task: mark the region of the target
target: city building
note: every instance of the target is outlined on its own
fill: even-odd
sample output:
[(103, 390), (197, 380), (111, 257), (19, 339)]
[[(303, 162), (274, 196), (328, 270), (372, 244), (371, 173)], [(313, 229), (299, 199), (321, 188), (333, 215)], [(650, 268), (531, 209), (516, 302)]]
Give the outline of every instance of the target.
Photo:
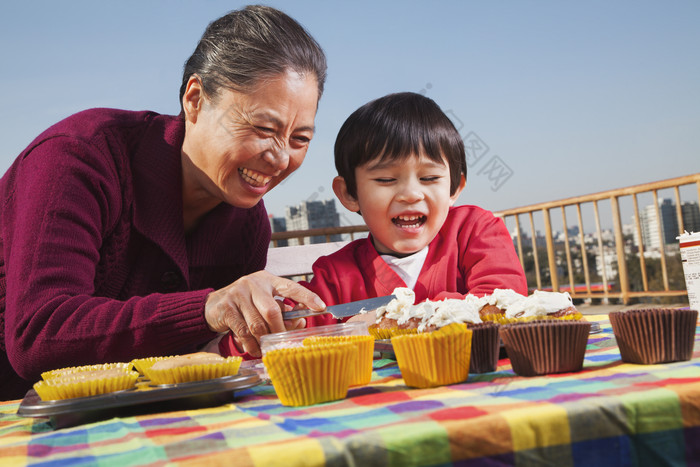
[[(270, 213), (269, 217), (271, 225), (271, 230), (274, 234), (274, 232), (282, 232), (286, 231), (286, 219), (282, 217), (274, 217)], [(288, 239), (282, 239), (277, 241), (277, 246), (281, 247), (290, 245)]]
[[(305, 230), (328, 227), (340, 227), (340, 221), (336, 208), (334, 199), (322, 201), (304, 201), (296, 206), (287, 206), (285, 218), (286, 229), (290, 231), (301, 230)], [(310, 243), (324, 243), (328, 241), (325, 236), (317, 236), (310, 239)], [(331, 236), (330, 241), (342, 241), (342, 236), (339, 234)], [(295, 245), (299, 244), (298, 239), (289, 239), (289, 245)]]
[(681, 211), (683, 222), (683, 227), (685, 231), (692, 232), (700, 232), (700, 208), (698, 203), (693, 202), (684, 202), (681, 206)]
[[(641, 234), (645, 252), (658, 252), (662, 250), (661, 241), (665, 245), (676, 245), (678, 242), (676, 238), (679, 234), (679, 226), (676, 205), (671, 199), (660, 199), (658, 207), (658, 217), (654, 204), (645, 206), (639, 213)], [(688, 231), (700, 231), (700, 210), (697, 202), (686, 202), (681, 205), (681, 213), (683, 221), (683, 228)], [(634, 237), (635, 245), (639, 247), (639, 239), (635, 231)]]

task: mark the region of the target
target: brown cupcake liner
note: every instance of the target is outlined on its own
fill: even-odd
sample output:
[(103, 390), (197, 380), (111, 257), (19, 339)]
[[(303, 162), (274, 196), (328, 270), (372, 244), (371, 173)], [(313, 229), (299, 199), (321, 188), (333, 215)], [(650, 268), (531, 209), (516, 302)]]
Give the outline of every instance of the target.
[(689, 360), (692, 356), (697, 318), (698, 314), (697, 310), (685, 309), (658, 308), (610, 312), (609, 317), (618, 346), (623, 361), (628, 363), (645, 364), (664, 363)]
[(522, 376), (531, 376), (556, 373), (581, 371), (591, 325), (588, 321), (564, 320), (549, 319), (500, 326), (499, 332), (514, 372)]
[(485, 322), (478, 324), (471, 324), (467, 327), (472, 331), (471, 350), (469, 373), (484, 373), (496, 371), (500, 347), (499, 330), (499, 325), (492, 322)]

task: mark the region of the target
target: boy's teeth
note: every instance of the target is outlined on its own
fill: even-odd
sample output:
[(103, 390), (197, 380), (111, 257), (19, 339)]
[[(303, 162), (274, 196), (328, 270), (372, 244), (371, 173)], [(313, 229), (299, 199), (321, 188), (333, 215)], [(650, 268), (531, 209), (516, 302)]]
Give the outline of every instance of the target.
[(404, 228), (416, 228), (420, 227), (425, 220), (425, 216), (419, 215), (402, 215), (395, 218), (395, 222), (400, 226)]

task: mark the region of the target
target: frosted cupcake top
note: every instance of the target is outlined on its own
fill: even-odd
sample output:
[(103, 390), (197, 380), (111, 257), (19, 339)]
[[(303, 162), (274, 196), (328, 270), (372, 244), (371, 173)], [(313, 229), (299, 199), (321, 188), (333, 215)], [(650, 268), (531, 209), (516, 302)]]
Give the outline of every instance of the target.
[(493, 305), (505, 311), (505, 317), (509, 319), (520, 318), (537, 318), (551, 316), (556, 316), (567, 310), (575, 309), (571, 297), (568, 292), (549, 292), (537, 290), (527, 297), (520, 294), (510, 289), (495, 289), (492, 294), (482, 297), (469, 294), (462, 299), (447, 299), (440, 301), (427, 300), (419, 304), (414, 304), (416, 294), (409, 288), (396, 288), (392, 293), (397, 297), (385, 306), (376, 309), (376, 323), (379, 324), (384, 319), (391, 319), (396, 321), (397, 325), (402, 326), (410, 321), (419, 322), (417, 329), (422, 332), (428, 327), (440, 328), (453, 323), (464, 323), (471, 324), (481, 323), (480, 310), (487, 305)]
[(478, 310), (483, 306), (482, 299), (472, 295), (468, 295), (463, 299), (448, 299), (440, 301), (427, 301), (414, 305), (415, 293), (407, 288), (396, 288), (392, 293), (397, 297), (385, 306), (376, 309), (376, 320), (378, 324), (384, 318), (396, 320), (398, 325), (402, 325), (413, 319), (420, 321), (417, 330), (421, 333), (428, 326), (442, 327), (452, 323), (481, 323)]
[(492, 305), (504, 310), (506, 309), (514, 303), (525, 298), (526, 297), (510, 289), (495, 289), (491, 295), (487, 295), (482, 298), (483, 304), (481, 305)]
[(516, 318), (545, 317), (567, 309), (574, 306), (571, 297), (568, 292), (550, 292), (535, 290), (533, 294), (516, 301), (507, 307), (505, 312), (506, 318)]

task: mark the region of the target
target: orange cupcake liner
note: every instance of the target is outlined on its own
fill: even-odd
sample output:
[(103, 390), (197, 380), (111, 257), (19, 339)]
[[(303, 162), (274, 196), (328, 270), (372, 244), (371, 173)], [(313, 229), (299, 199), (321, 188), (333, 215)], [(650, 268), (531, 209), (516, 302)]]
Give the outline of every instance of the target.
[(145, 375), (147, 370), (151, 368), (156, 362), (169, 358), (171, 357), (164, 356), (159, 357), (150, 357), (135, 359), (132, 360), (131, 363), (134, 367), (140, 374)]
[(472, 331), (464, 324), (455, 323), (431, 332), (400, 335), (392, 337), (391, 341), (402, 376), (407, 386), (422, 388), (434, 387), (461, 382), (467, 380), (470, 364)]
[(84, 371), (66, 374), (62, 376), (51, 376), (47, 379), (35, 383), (33, 387), (42, 400), (58, 400), (99, 395), (133, 388), (139, 376), (139, 372), (117, 368), (106, 370)]
[(418, 331), (414, 328), (401, 328), (397, 327), (385, 328), (378, 328), (376, 324), (371, 324), (368, 328), (369, 333), (376, 339), (380, 340), (385, 339), (390, 339), (394, 336), (404, 335), (409, 334), (416, 334)]
[(128, 371), (134, 367), (131, 362), (126, 363), (124, 362), (114, 362), (116, 363), (97, 364), (63, 368), (47, 371), (42, 373), (41, 376), (43, 380), (47, 380), (60, 377), (82, 373), (94, 372), (106, 370), (117, 369)]
[(145, 376), (150, 379), (152, 384), (160, 385), (181, 383), (218, 378), (237, 374), (242, 362), (242, 357), (236, 356), (232, 356), (219, 363), (197, 363), (193, 360), (193, 364), (179, 367), (164, 369), (145, 368)]
[(268, 351), (263, 357), (263, 362), (281, 403), (286, 406), (306, 406), (336, 400), (343, 399), (347, 394), (352, 374), (352, 369), (357, 358), (357, 344), (349, 342), (313, 344), (300, 347), (283, 348)]
[(350, 379), (350, 386), (359, 386), (366, 385), (371, 381), (374, 350), (374, 337), (370, 335), (354, 335), (350, 336), (312, 336), (304, 339), (303, 345), (307, 346), (316, 344), (337, 343), (348, 342), (356, 345), (357, 355)]

